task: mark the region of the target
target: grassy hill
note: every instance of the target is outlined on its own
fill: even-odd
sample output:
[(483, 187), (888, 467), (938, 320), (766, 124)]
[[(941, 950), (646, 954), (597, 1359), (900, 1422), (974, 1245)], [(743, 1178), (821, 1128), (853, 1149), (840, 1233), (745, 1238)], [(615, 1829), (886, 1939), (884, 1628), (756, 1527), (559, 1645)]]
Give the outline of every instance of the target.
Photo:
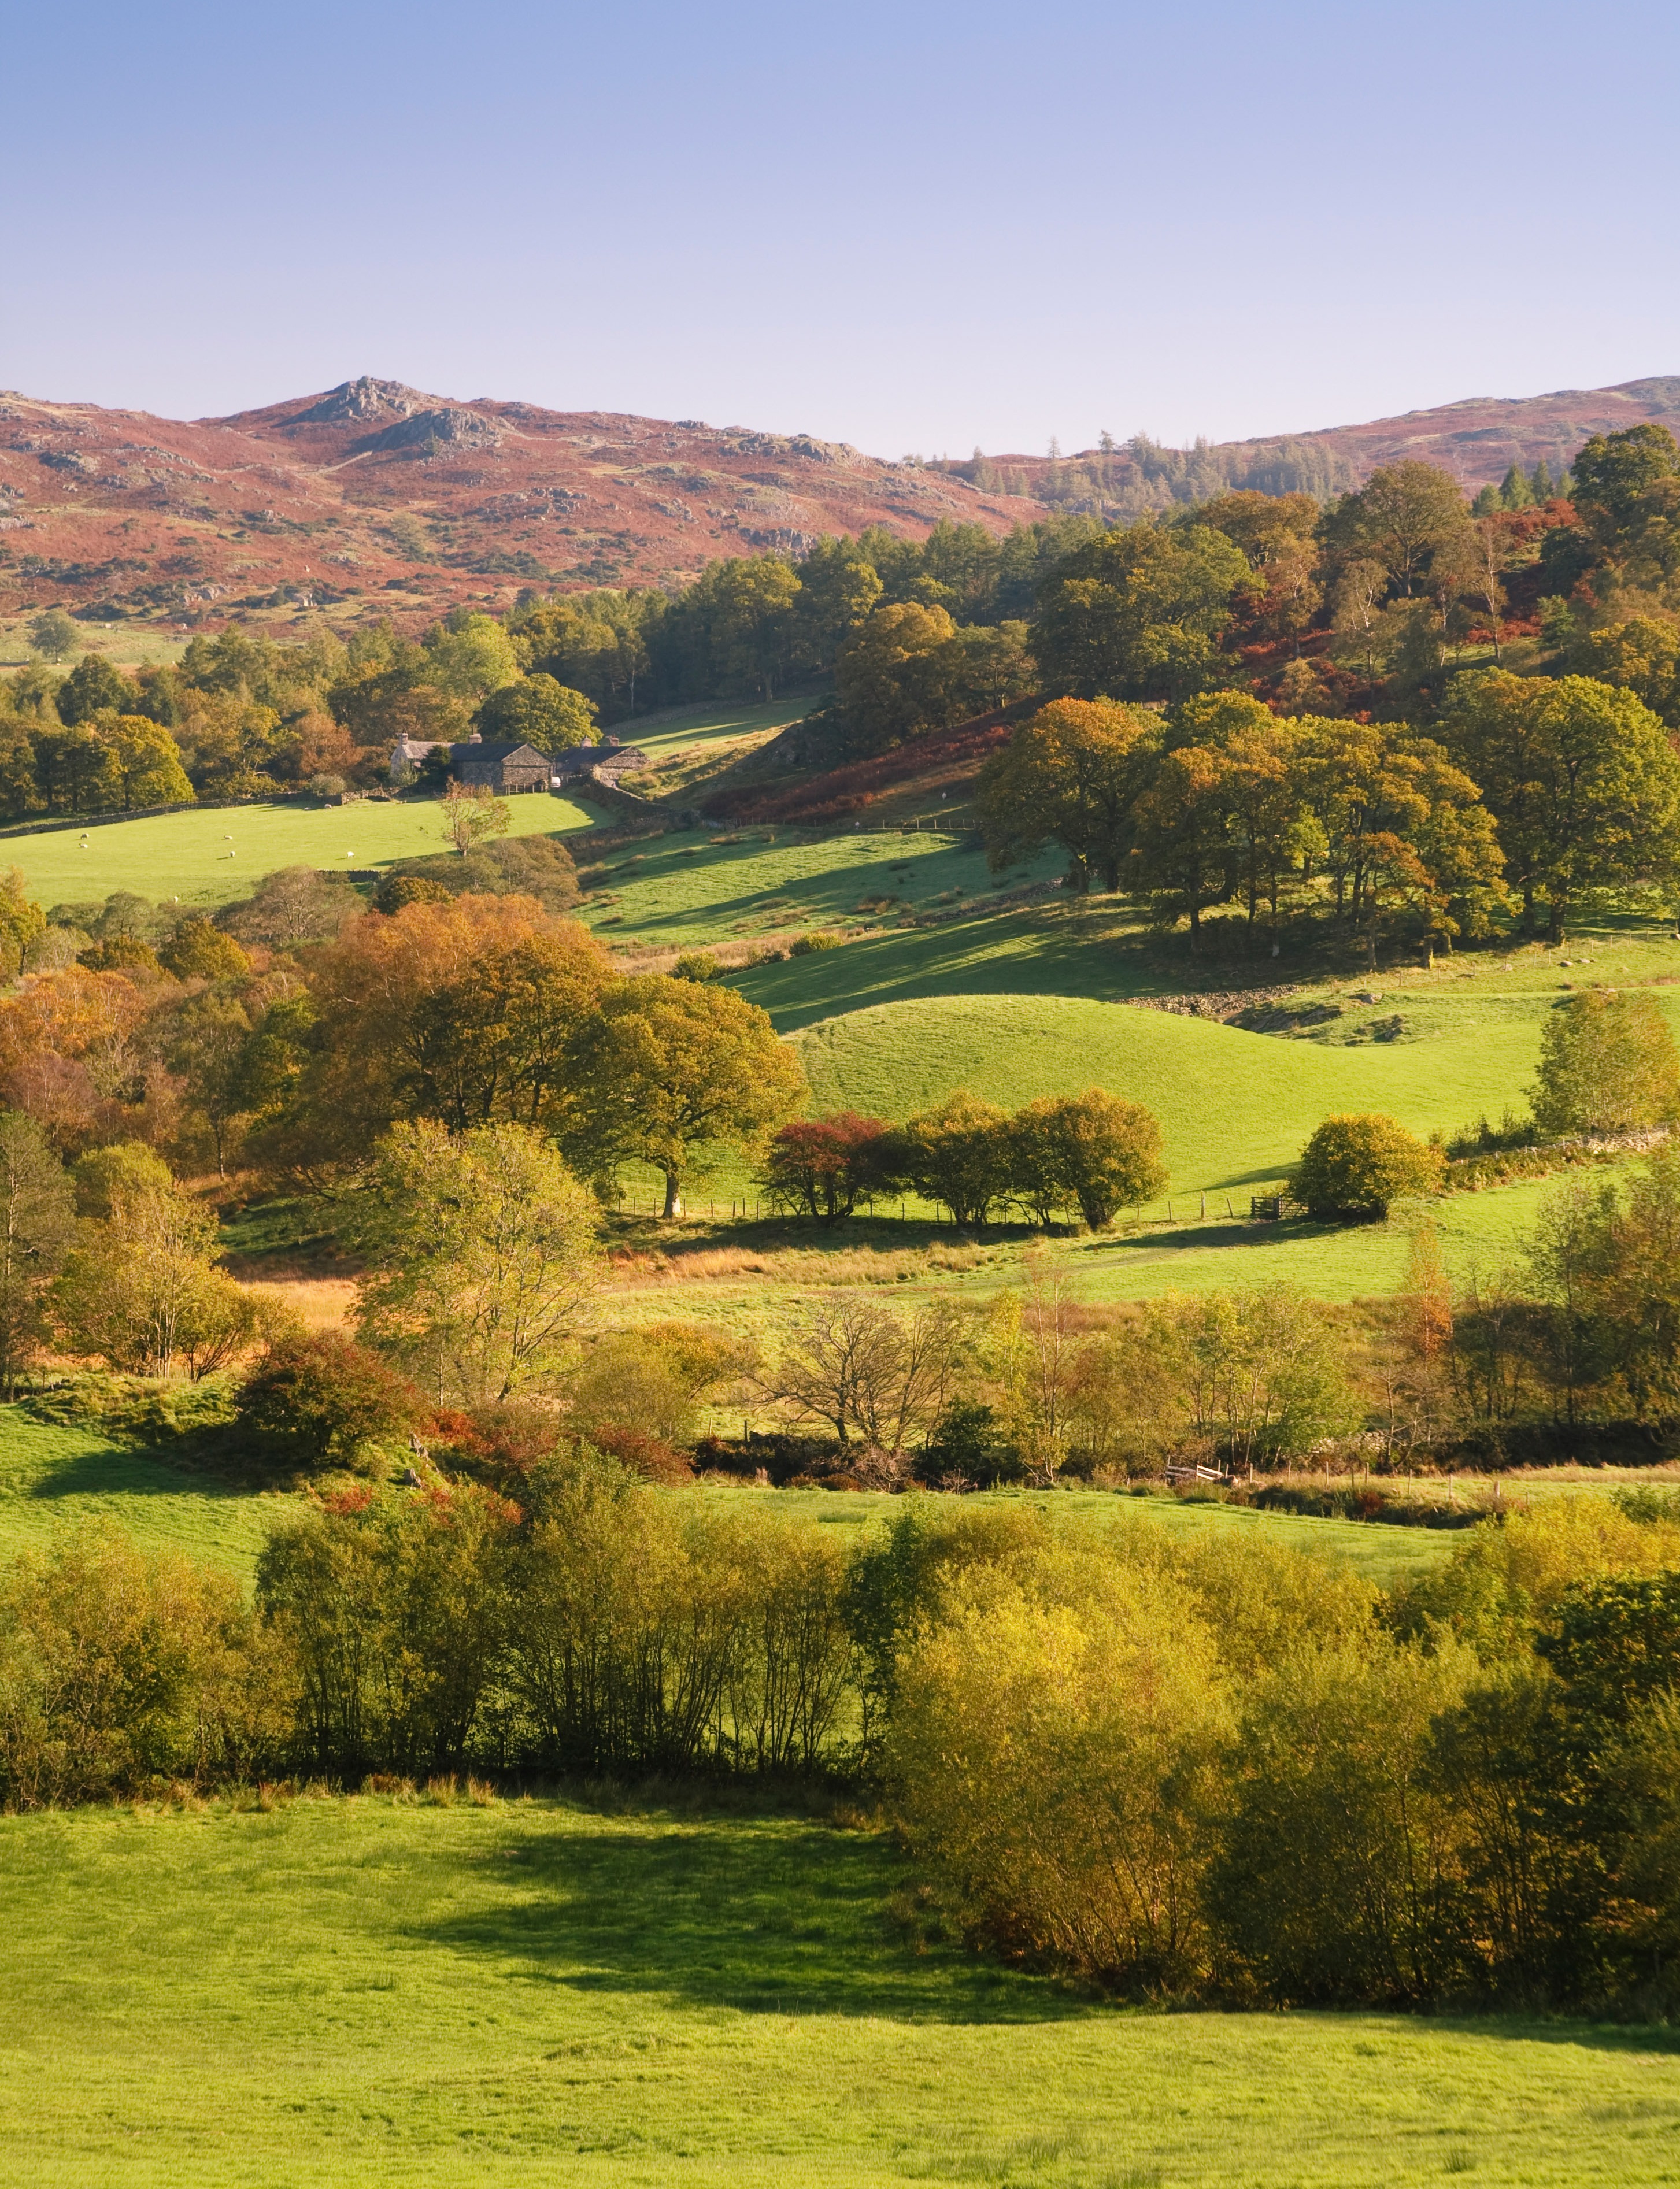
[(795, 1038), (818, 1111), (846, 1107), (901, 1119), (960, 1087), (1011, 1108), (1041, 1095), (1073, 1093), (1095, 1083), (1149, 1106), (1161, 1120), (1174, 1188), (1236, 1189), (1280, 1177), (1325, 1114), (1349, 1108), (1388, 1110), (1416, 1131), (1453, 1126), (1489, 1107), (1494, 1115), (1531, 1072), (1538, 1038), (1536, 1018), (1467, 1027), (1415, 1044), (1341, 1048), (1285, 1040), (1178, 1014), (1052, 995), (965, 995), (889, 1004), (806, 1027)]
[(250, 1578), (269, 1529), (285, 1501), (234, 1490), (87, 1430), (42, 1423), (15, 1406), (0, 1407), (0, 1557), (45, 1542), (58, 1530), (95, 1521), (120, 1526), (148, 1551), (179, 1553)]
[(594, 1790), (591, 1797), (417, 1806), (393, 1796), (107, 1810), (0, 1819), (1, 1976), (0, 2174), (39, 2189), (235, 2189), (307, 2179), (408, 2186), (575, 2184), (575, 2189), (894, 2189), (912, 2183), (990, 2182), (1004, 2189), (1099, 2189), (1168, 2182), (1219, 2189), (1366, 2189), (1452, 2178), (1539, 2189), (1671, 2179), (1669, 2122), (1680, 2114), (1680, 2060), (1666, 2032), (1347, 2013), (1258, 2016), (1121, 2012), (924, 1932), (908, 1869), (886, 1835), (758, 1805)]
[[(14, 865), (22, 870), (30, 895), (45, 905), (101, 897), (116, 890), (132, 891), (155, 901), (215, 907), (248, 894), (263, 875), (279, 868), (300, 865), (348, 874), (380, 869), (399, 859), (435, 853), (445, 848), (436, 801), (401, 800), (331, 808), (300, 800), (192, 811), (91, 825), (84, 849), (76, 828), (0, 838), (0, 869)], [(599, 817), (569, 800), (527, 795), (507, 800), (511, 834), (568, 833), (593, 826)]]

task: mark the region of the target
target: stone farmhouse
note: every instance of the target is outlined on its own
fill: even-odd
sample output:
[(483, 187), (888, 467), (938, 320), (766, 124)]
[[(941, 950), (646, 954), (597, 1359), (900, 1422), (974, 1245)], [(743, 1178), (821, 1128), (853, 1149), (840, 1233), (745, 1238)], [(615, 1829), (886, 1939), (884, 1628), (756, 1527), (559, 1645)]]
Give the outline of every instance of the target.
[(523, 742), (485, 741), (476, 732), (471, 740), (451, 746), (453, 772), (461, 783), (468, 788), (486, 787), (501, 795), (521, 792), (546, 792), (551, 787), (551, 764), (548, 757)]
[[(557, 789), (585, 777), (614, 786), (621, 775), (648, 765), (646, 755), (634, 746), (612, 743), (565, 748), (550, 758), (525, 744), (484, 741), (476, 732), (470, 739), (448, 745), (452, 772), (464, 786), (485, 786), (500, 794)], [(416, 769), (444, 742), (404, 738), (398, 738), (391, 756), (390, 772), (393, 783), (402, 782), (409, 767)]]
[(553, 786), (557, 788), (583, 775), (614, 786), (621, 775), (648, 766), (647, 755), (634, 746), (606, 742), (597, 745), (586, 745), (563, 749), (554, 755), (552, 763)]

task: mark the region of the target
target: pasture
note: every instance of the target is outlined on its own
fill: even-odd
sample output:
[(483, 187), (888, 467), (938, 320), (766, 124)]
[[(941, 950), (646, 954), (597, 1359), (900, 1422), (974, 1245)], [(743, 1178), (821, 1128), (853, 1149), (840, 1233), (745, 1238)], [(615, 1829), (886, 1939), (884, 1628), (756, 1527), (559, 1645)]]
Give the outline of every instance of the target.
[[(116, 890), (132, 891), (155, 902), (213, 908), (248, 895), (264, 874), (280, 868), (300, 865), (350, 875), (446, 849), (438, 801), (410, 799), (333, 807), (302, 798), (90, 823), (84, 846), (79, 826), (0, 839), (0, 868), (20, 867), (29, 893), (44, 906), (100, 898)], [(592, 826), (598, 817), (569, 800), (534, 795), (508, 799), (509, 834), (565, 834)]]
[(752, 1802), (602, 1790), (444, 1807), (396, 1795), (90, 1810), (0, 1819), (0, 1893), (8, 1911), (0, 1955), (8, 2010), (0, 2034), (0, 2175), (45, 2189), (221, 2189), (301, 2181), (665, 2189), (674, 2181), (731, 2189), (881, 2189), (908, 2183), (983, 2182), (1014, 2188), (1342, 2189), (1455, 2180), (1542, 2189), (1672, 2181), (1680, 2067), (1672, 2033), (1573, 2023), (1417, 2019), (1381, 2014), (1170, 2015), (1114, 2010), (1044, 1978), (976, 1955), (923, 1921), (910, 1874), (886, 1834)]
[[(40, 1423), (15, 1406), (0, 1407), (0, 1558), (20, 1549), (42, 1547), (60, 1531), (98, 1522), (120, 1526), (149, 1553), (179, 1553), (235, 1573), (249, 1585), (266, 1536), (294, 1501), (288, 1495), (237, 1489), (171, 1462), (167, 1450), (147, 1452), (90, 1430)], [(1266, 1541), (1351, 1566), (1382, 1587), (1445, 1555), (1452, 1538), (1438, 1531), (1253, 1512), (1247, 1509), (1071, 1490), (1056, 1495), (1046, 1509), (1069, 1524), (1157, 1524), (1178, 1532), (1210, 1528), (1258, 1531)], [(706, 1486), (688, 1495), (746, 1500), (746, 1508), (854, 1532), (880, 1522), (893, 1507), (887, 1493), (791, 1490), (767, 1496), (750, 1488)], [(980, 1502), (1008, 1502), (1027, 1492), (981, 1492)]]

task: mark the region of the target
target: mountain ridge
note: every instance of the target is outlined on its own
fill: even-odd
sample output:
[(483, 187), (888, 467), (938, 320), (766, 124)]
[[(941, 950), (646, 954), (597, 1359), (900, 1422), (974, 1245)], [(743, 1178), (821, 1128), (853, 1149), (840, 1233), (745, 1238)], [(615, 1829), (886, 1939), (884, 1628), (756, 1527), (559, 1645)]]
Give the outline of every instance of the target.
[(1412, 457), (1445, 465), (1468, 492), (1502, 476), (1512, 463), (1565, 466), (1588, 433), (1680, 415), (1680, 375), (1525, 398), (1472, 398), (1364, 423), (1172, 450), (1145, 439), (1061, 455), (889, 461), (815, 436), (436, 393), (364, 374), (328, 389), (219, 417), (177, 421), (137, 411), (0, 393), (0, 619), (60, 602), (87, 621), (132, 619), (194, 628), (238, 619), (280, 629), (389, 615), (410, 626), (463, 602), (504, 608), (524, 589), (685, 582), (720, 555), (803, 551), (819, 537), (877, 523), (917, 538), (942, 521), (979, 523), (994, 533), (1060, 512), (1092, 511), (1112, 523), (1235, 485), (1330, 494), (1358, 484), (1379, 465)]

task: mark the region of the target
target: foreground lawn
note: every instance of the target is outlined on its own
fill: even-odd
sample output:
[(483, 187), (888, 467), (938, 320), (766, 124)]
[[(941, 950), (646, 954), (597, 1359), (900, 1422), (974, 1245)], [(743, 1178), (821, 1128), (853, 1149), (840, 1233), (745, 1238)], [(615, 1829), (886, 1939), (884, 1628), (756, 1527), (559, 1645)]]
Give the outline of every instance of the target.
[(1424, 2021), (1378, 2015), (1157, 2015), (1115, 2011), (941, 1943), (917, 1951), (889, 1904), (908, 1879), (885, 1837), (788, 1815), (553, 1801), (443, 1809), (368, 1798), (300, 1802), (271, 1813), (88, 1812), (0, 1820), (6, 2016), (0, 2030), (0, 2173), (8, 2181), (77, 2189), (116, 2185), (393, 2184), (875, 2185), (961, 2181), (1078, 2189), (1148, 2184), (1310, 2189), (1471, 2180), (1486, 2185), (1644, 2184), (1676, 2180), (1680, 2066), (1667, 2034), (1573, 2025)]
[[(0, 867), (21, 868), (30, 895), (45, 906), (100, 898), (116, 890), (131, 891), (159, 902), (178, 897), (184, 904), (219, 905), (248, 895), (265, 874), (292, 864), (351, 874), (445, 850), (438, 801), (421, 799), (328, 808), (308, 801), (263, 802), (91, 825), (84, 850), (76, 827), (0, 840)], [(509, 798), (510, 834), (563, 834), (590, 827), (599, 817), (571, 800), (539, 795)]]

